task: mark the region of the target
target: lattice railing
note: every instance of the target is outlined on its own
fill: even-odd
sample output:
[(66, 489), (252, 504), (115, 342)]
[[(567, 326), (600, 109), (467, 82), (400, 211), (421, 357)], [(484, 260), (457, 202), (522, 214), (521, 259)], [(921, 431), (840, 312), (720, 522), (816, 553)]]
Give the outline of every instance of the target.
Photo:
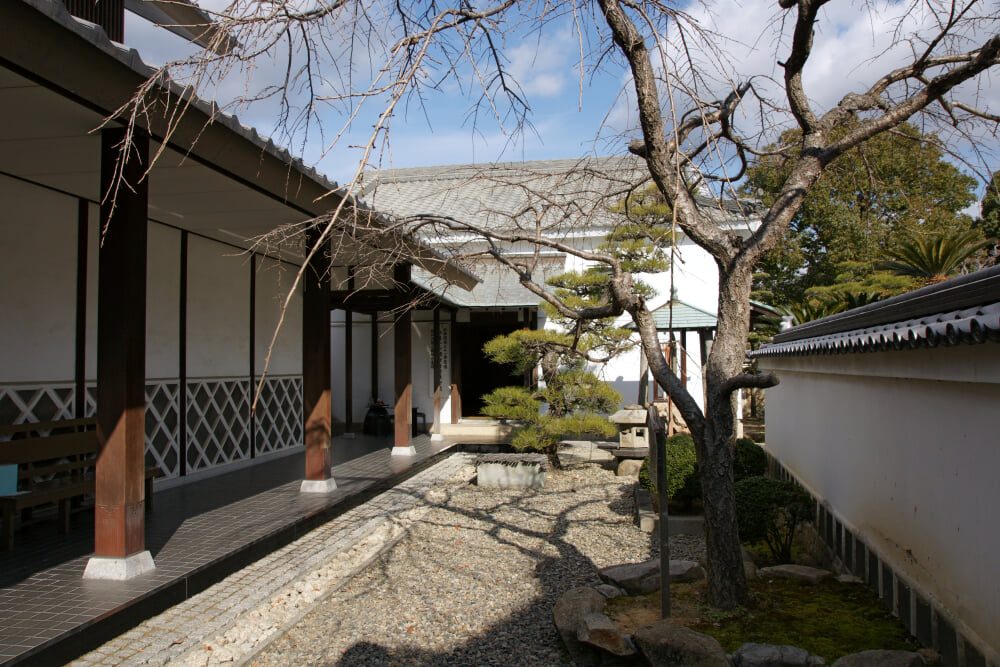
[(180, 474), (179, 437), (179, 382), (175, 379), (149, 383), (145, 385), (146, 407), (145, 414), (146, 468), (155, 467), (160, 470), (161, 476), (174, 477)]
[(255, 414), (256, 428), (256, 447), (258, 453), (277, 451), (302, 443), (302, 376), (269, 376), (265, 378)]
[(250, 388), (249, 378), (212, 378), (187, 381), (187, 471), (202, 470), (249, 457), (248, 423)]
[(74, 383), (28, 384), (0, 385), (0, 424), (13, 424), (55, 421), (74, 418), (75, 388)]

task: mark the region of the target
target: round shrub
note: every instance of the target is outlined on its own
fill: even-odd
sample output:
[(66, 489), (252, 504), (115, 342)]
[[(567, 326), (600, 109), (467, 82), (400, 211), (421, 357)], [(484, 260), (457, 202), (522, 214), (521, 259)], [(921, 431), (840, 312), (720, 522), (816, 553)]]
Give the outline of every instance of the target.
[(814, 505), (812, 499), (804, 489), (790, 482), (758, 476), (744, 478), (735, 484), (735, 492), (738, 528), (742, 542), (750, 544), (764, 543), (776, 561), (782, 563), (791, 561), (791, 549), (796, 527), (800, 524), (811, 520), (814, 516)]
[[(670, 500), (689, 508), (695, 500), (701, 498), (701, 490), (694, 442), (689, 434), (679, 434), (666, 439), (666, 464), (668, 479), (667, 495)], [(655, 482), (655, 472), (652, 468), (649, 456), (644, 461), (639, 473), (639, 481), (641, 486), (653, 494), (657, 493)]]
[(735, 441), (734, 462), (734, 482), (750, 477), (764, 475), (767, 469), (768, 462), (767, 457), (762, 448), (749, 438), (740, 438)]

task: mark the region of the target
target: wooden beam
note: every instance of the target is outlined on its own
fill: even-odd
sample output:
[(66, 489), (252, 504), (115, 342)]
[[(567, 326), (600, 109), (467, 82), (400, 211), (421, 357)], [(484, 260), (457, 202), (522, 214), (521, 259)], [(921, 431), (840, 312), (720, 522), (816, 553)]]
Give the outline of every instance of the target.
[[(145, 371), (148, 184), (144, 177), (148, 164), (149, 138), (143, 131), (131, 134), (131, 146), (122, 151), (122, 144), (129, 138), (124, 128), (105, 129), (101, 135), (101, 220), (103, 235), (99, 250), (97, 377), (98, 435), (102, 447), (96, 468), (95, 511), (95, 556), (107, 559), (125, 559), (144, 552)], [(124, 165), (117, 164), (121, 155), (129, 156)]]
[[(330, 447), (331, 443), (331, 366), (329, 310), (330, 278), (330, 254), (324, 249), (314, 254), (304, 273), (303, 306), (303, 419), (306, 454), (305, 459), (305, 480), (302, 491), (327, 491), (336, 486), (332, 484)], [(306, 248), (312, 248), (318, 241), (321, 231), (312, 229), (306, 232)]]
[(411, 442), (412, 372), (412, 340), (411, 327), (412, 319), (410, 310), (406, 310), (396, 317), (394, 328), (394, 443), (392, 454), (397, 455), (410, 455), (414, 454)]

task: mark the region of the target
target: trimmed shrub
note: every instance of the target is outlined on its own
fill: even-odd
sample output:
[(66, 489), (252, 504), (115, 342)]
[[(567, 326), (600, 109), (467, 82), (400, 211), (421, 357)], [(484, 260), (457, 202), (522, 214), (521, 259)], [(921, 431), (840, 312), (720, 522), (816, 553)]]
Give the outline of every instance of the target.
[(734, 462), (734, 481), (738, 482), (743, 479), (755, 476), (762, 476), (766, 473), (768, 462), (767, 457), (762, 448), (749, 438), (740, 438), (735, 441)]
[(794, 483), (760, 476), (744, 478), (735, 484), (735, 493), (738, 527), (741, 540), (749, 545), (764, 543), (777, 563), (789, 562), (791, 558), (791, 549), (796, 527), (801, 523), (811, 521), (814, 516), (814, 503), (808, 493)]
[[(668, 479), (667, 495), (670, 500), (690, 509), (694, 501), (701, 498), (701, 490), (694, 442), (689, 434), (679, 434), (666, 439), (666, 463)], [(639, 473), (639, 481), (641, 486), (653, 494), (657, 493), (655, 482), (655, 471), (651, 470), (650, 458), (648, 456), (644, 461)]]

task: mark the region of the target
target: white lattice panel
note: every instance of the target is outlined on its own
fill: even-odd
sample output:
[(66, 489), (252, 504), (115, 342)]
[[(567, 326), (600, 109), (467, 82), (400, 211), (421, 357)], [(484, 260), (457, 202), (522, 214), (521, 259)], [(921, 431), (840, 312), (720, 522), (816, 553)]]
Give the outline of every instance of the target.
[(302, 376), (269, 376), (265, 378), (255, 413), (256, 429), (256, 449), (261, 453), (276, 451), (302, 443)]
[(145, 386), (146, 405), (145, 418), (146, 467), (158, 467), (162, 476), (173, 477), (179, 474), (180, 461), (179, 454), (179, 382), (175, 379), (150, 383)]
[(187, 387), (187, 468), (189, 472), (213, 467), (249, 457), (248, 421), (250, 388), (248, 378), (213, 378), (197, 380), (188, 380)]
[(75, 387), (73, 383), (26, 385), (0, 385), (0, 424), (16, 424), (54, 421), (74, 418)]

